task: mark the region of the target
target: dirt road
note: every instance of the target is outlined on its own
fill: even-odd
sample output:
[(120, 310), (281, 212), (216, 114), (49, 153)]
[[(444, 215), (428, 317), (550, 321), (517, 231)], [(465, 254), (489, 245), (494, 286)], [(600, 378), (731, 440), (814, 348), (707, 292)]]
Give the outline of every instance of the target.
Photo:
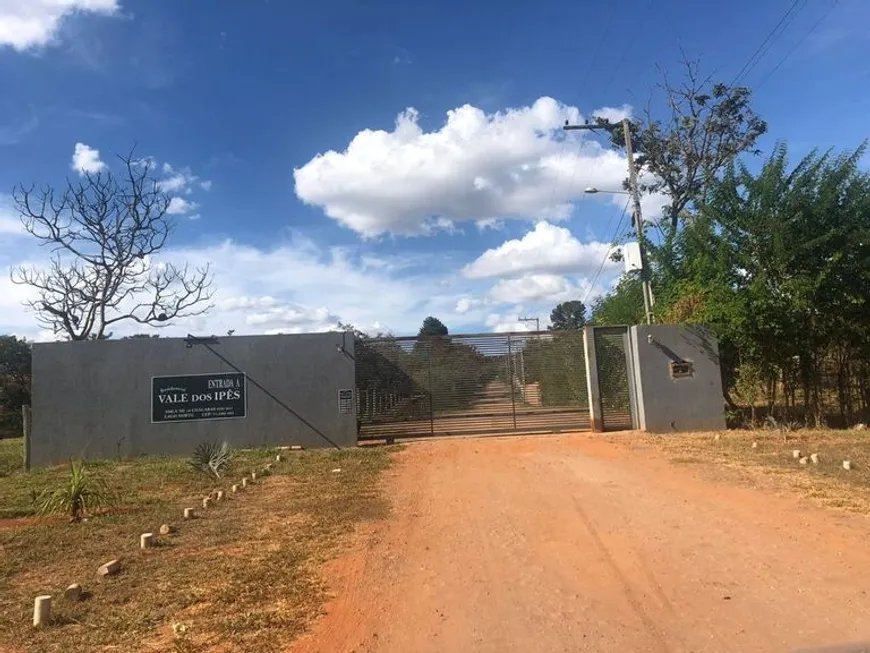
[(708, 482), (690, 468), (669, 463), (654, 452), (578, 435), (525, 438), (440, 440), (412, 444), (402, 451), (386, 483), (395, 507), (392, 518), (358, 535), (355, 548), (324, 571), (335, 596), (310, 634), (295, 644), (294, 652), (373, 653), (623, 651), (772, 652), (870, 638), (870, 522), (863, 517), (823, 510), (795, 497), (775, 497), (756, 490)]

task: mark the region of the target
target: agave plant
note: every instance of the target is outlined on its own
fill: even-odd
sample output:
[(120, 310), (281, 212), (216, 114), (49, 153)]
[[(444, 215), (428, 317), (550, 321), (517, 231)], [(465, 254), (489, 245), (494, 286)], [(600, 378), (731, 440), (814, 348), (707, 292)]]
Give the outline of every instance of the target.
[(228, 465), (232, 457), (232, 450), (226, 441), (221, 444), (214, 442), (202, 442), (196, 447), (192, 456), (188, 463), (195, 470), (215, 476), (217, 478), (221, 478), (223, 472)]
[(39, 515), (58, 514), (68, 514), (72, 521), (79, 521), (86, 514), (92, 514), (95, 510), (112, 506), (115, 502), (113, 494), (100, 479), (90, 474), (83, 461), (75, 462), (70, 460), (70, 476), (66, 486), (52, 491), (44, 491), (36, 497), (37, 508)]

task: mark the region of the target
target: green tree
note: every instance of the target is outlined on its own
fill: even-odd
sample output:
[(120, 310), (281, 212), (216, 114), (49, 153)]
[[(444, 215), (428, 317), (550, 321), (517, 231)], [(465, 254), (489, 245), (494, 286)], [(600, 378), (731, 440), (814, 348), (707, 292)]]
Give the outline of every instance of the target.
[(21, 436), (21, 407), (30, 403), (31, 368), (31, 345), (24, 339), (20, 339), (12, 335), (0, 336), (0, 437), (6, 436)]
[(448, 329), (439, 319), (431, 316), (425, 318), (421, 327), (418, 333), (418, 337), (429, 336), (448, 336)]
[(583, 302), (578, 300), (571, 300), (559, 304), (551, 311), (550, 318), (551, 324), (548, 330), (557, 331), (576, 330), (582, 328), (586, 323), (586, 308)]
[(613, 289), (595, 301), (591, 311), (591, 323), (598, 326), (617, 325), (631, 325), (640, 324), (645, 320), (641, 282), (637, 275), (624, 275)]
[(779, 144), (757, 174), (740, 162), (729, 164), (721, 178), (710, 183), (697, 215), (675, 238), (674, 281), (662, 287), (659, 310), (665, 319), (713, 324), (722, 344), (727, 385), (762, 392), (770, 409), (778, 400), (816, 423), (824, 422), (825, 385), (835, 381), (841, 419), (847, 422), (870, 409), (870, 384), (870, 303), (866, 292), (870, 285), (870, 176), (858, 168), (865, 146), (843, 154), (813, 152), (791, 168), (785, 144)]

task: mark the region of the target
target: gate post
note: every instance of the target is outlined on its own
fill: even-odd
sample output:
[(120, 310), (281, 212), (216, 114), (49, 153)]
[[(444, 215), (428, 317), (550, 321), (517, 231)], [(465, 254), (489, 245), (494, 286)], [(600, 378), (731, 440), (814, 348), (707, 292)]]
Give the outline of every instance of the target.
[(590, 418), (590, 429), (594, 432), (603, 432), (602, 410), (599, 384), (597, 360), (595, 346), (594, 331), (595, 327), (586, 325), (583, 329), (587, 386)]

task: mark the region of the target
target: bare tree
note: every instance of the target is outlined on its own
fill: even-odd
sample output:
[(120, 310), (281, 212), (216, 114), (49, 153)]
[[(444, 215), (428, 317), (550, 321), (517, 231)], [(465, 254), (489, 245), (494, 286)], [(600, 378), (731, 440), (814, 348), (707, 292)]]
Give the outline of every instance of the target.
[[(756, 141), (767, 131), (767, 125), (752, 109), (750, 88), (711, 82), (713, 78), (702, 76), (699, 62), (683, 56), (683, 77), (677, 84), (662, 70), (662, 81), (656, 86), (664, 101), (664, 119), (655, 118), (653, 109), (648, 105), (640, 120), (632, 122), (631, 127), (637, 165), (652, 174), (652, 179), (640, 185), (644, 192), (665, 192), (669, 199), (660, 226), (668, 241), (676, 235), (684, 210), (700, 198), (706, 185), (731, 161), (744, 152), (755, 152)], [(622, 127), (611, 131), (611, 141), (619, 148), (626, 147)]]
[(48, 267), (21, 267), (12, 269), (12, 282), (36, 288), (38, 298), (28, 302), (40, 324), (72, 340), (102, 339), (110, 336), (109, 328), (125, 321), (154, 326), (167, 326), (173, 319), (203, 314), (210, 309), (212, 277), (208, 266), (201, 268), (180, 267), (154, 258), (165, 245), (175, 225), (168, 211), (170, 200), (153, 175), (152, 162), (135, 158), (131, 154), (119, 157), (123, 168), (118, 174), (108, 171), (83, 174), (80, 180), (68, 180), (60, 193), (50, 186), (40, 188), (19, 186), (13, 192), (14, 203), (26, 230), (52, 251)]

